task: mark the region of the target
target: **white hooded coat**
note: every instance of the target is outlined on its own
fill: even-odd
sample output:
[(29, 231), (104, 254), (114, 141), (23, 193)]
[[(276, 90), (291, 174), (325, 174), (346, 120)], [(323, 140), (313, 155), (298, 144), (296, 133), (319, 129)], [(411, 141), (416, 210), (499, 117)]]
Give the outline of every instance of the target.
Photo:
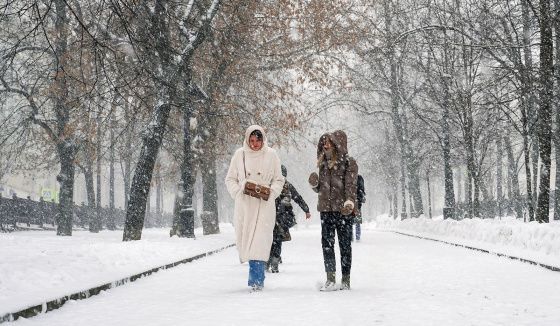
[[(275, 205), (275, 198), (281, 193), (285, 179), (282, 175), (280, 160), (275, 150), (268, 147), (266, 135), (262, 127), (253, 124), (246, 131), (243, 147), (236, 150), (232, 158), (225, 181), (228, 192), (235, 201), (234, 218), (234, 226), (236, 234), (236, 243), (241, 263), (251, 260), (268, 261), (273, 237), (276, 214)], [(245, 180), (249, 180), (258, 184), (271, 187), (271, 195), (267, 201), (243, 194)], [(260, 150), (256, 151), (252, 150), (249, 145), (249, 136), (255, 130), (260, 130), (263, 136), (263, 144)]]

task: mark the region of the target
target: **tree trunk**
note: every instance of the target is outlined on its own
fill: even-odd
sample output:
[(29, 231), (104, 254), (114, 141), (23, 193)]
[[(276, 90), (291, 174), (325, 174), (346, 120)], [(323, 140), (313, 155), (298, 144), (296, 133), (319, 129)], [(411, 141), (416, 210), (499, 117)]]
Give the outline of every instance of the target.
[(502, 174), (503, 174), (502, 170), (503, 160), (502, 161), (503, 154), (502, 141), (499, 136), (496, 140), (496, 198), (496, 203), (498, 216), (502, 218), (503, 212), (502, 201), (503, 197), (502, 190), (503, 189), (502, 184)]
[(410, 199), (409, 197), (411, 217), (418, 217), (423, 214), (423, 203), (421, 194), (419, 170), (420, 165), (414, 154), (411, 144), (409, 135), (408, 120), (404, 113), (401, 120), (402, 122), (402, 129), (405, 160), (408, 176), (408, 188)]
[(534, 140), (530, 149), (532, 169), (532, 194), (531, 198), (532, 206), (535, 207), (537, 206), (537, 199), (538, 191), (537, 191), (539, 171), (539, 150), (540, 152), (538, 141), (538, 136), (535, 130), (533, 133), (533, 138)]
[[(419, 165), (416, 163), (411, 163), (407, 166), (409, 167), (408, 173), (409, 179), (409, 192), (411, 196), (411, 206), (414, 212), (412, 216), (414, 217), (418, 217), (424, 214), (423, 207), (423, 202), (420, 189), (420, 177), (418, 173), (419, 171)], [(414, 160), (411, 156), (408, 160)]]
[(218, 197), (216, 177), (216, 158), (211, 150), (209, 153), (205, 152), (202, 162), (201, 170), (203, 190), (203, 210), (206, 214), (207, 221), (203, 221), (203, 234), (216, 234), (220, 233), (219, 227), (218, 208)]
[(56, 115), (58, 140), (56, 145), (61, 167), (57, 180), (60, 184), (59, 201), (59, 214), (57, 220), (57, 235), (62, 236), (72, 236), (73, 214), (73, 192), (75, 172), (74, 162), (76, 154), (76, 145), (70, 137), (66, 136), (67, 132), (67, 126), (69, 119), (69, 109), (66, 105), (66, 100), (69, 93), (66, 76), (64, 71), (67, 60), (68, 28), (68, 19), (66, 11), (66, 3), (62, 0), (56, 0), (55, 4), (56, 14), (55, 26), (56, 34), (56, 39), (54, 43), (55, 54), (57, 59), (56, 62), (54, 82), (54, 101)]
[(142, 147), (139, 159), (135, 171), (130, 192), (130, 199), (127, 207), (125, 223), (123, 235), (123, 241), (140, 240), (144, 223), (146, 204), (148, 197), (153, 170), (162, 141), (171, 107), (167, 102), (156, 107), (151, 121), (148, 126), (148, 130), (144, 134), (142, 138)]
[(552, 118), (552, 111), (553, 75), (554, 70), (553, 57), (552, 22), (550, 8), (550, 0), (539, 0), (540, 22), (540, 33), (541, 37), (540, 50), (540, 82), (538, 122), (538, 126), (537, 130), (538, 134), (540, 158), (542, 163), (542, 167), (540, 175), (539, 190), (536, 219), (540, 223), (549, 223), (549, 199), (551, 158)]
[(472, 200), (473, 196), (472, 192), (473, 186), (471, 171), (467, 168), (467, 175), (465, 183), (465, 209), (467, 214), (465, 215), (469, 218), (473, 218), (473, 213), (472, 209), (473, 207)]
[(432, 203), (431, 188), (429, 171), (427, 171), (426, 174), (427, 189), (428, 199), (428, 206), (429, 218), (432, 219)]
[(181, 178), (183, 194), (177, 235), (180, 237), (194, 238), (194, 217), (193, 200), (195, 177), (193, 153), (191, 146), (191, 140), (190, 121), (192, 113), (192, 107), (188, 105), (183, 108), (183, 161), (181, 167)]
[[(495, 205), (492, 205), (494, 200), (492, 193), (491, 195), (490, 187), (493, 183), (493, 174), (487, 173), (483, 179), (481, 176), (480, 185), (480, 191), (482, 194), (482, 200), (488, 204), (484, 210), (481, 203), (480, 210), (480, 218), (495, 218), (496, 214), (496, 209)], [(477, 173), (482, 176), (482, 172), (480, 171)]]
[(101, 153), (101, 145), (102, 140), (101, 131), (101, 120), (99, 116), (97, 119), (97, 130), (96, 153), (96, 179), (97, 183), (96, 187), (97, 191), (96, 196), (96, 208), (94, 222), (95, 229), (92, 231), (96, 233), (99, 232), (102, 228), (101, 201), (102, 186), (101, 179), (101, 162), (102, 158)]
[(464, 187), (462, 174), (460, 168), (457, 174), (456, 172), (457, 186), (457, 202), (460, 203), (464, 201), (463, 196), (463, 191)]
[(412, 196), (412, 195), (409, 190), (408, 194), (409, 210), (410, 214), (408, 214), (412, 217), (418, 217), (415, 215), (415, 211), (414, 202)]
[[(507, 189), (507, 194), (508, 202), (506, 215), (510, 216), (514, 212), (512, 204), (518, 205), (515, 201), (520, 200), (514, 196), (513, 185), (514, 187), (513, 181), (513, 177), (512, 173), (514, 173), (517, 182), (517, 174), (516, 176), (517, 169), (517, 165), (515, 159), (512, 166), (515, 167), (515, 170), (510, 170), (510, 164), (513, 163), (509, 161), (508, 144), (506, 141), (507, 136), (504, 136), (502, 143), (505, 148), (505, 155), (507, 155), (507, 159), (508, 163), (506, 171), (507, 179), (506, 185)], [(512, 160), (513, 158), (513, 150), (512, 152)]]
[[(512, 178), (509, 173), (510, 173), (509, 169), (507, 170), (506, 171), (507, 181), (506, 185), (507, 189), (507, 198), (511, 200), (514, 197), (513, 192)], [(511, 210), (507, 212), (511, 214)], [(511, 208), (512, 207), (508, 208), (511, 209)]]
[(182, 199), (182, 186), (183, 185), (179, 184), (175, 194), (175, 196), (173, 208), (173, 212), (172, 223), (170, 233), (170, 238), (174, 235), (178, 235), (178, 227), (180, 216), (180, 210)]
[(398, 189), (399, 188), (395, 187), (393, 193), (393, 201), (392, 199), (393, 208), (394, 216), (393, 214), (394, 219), (397, 219), (399, 215), (398, 210)]
[(129, 157), (124, 159), (124, 165), (123, 181), (124, 193), (124, 199), (125, 207), (128, 207), (128, 203), (130, 199), (131, 178), (132, 174), (131, 165), (132, 165), (131, 158)]
[(480, 210), (481, 205), (480, 202), (481, 183), (482, 184), (478, 171), (475, 171), (475, 173), (473, 179), (474, 190), (473, 195), (473, 206), (472, 211), (473, 217), (479, 218), (481, 217)]
[(151, 224), (153, 223), (151, 207), (151, 184), (148, 192), (146, 204), (145, 221), (145, 225), (146, 227), (150, 227), (154, 226)]
[(444, 219), (451, 218), (455, 218), (455, 198), (453, 180), (453, 172), (451, 166), (451, 152), (450, 139), (449, 116), (450, 97), (447, 82), (448, 82), (447, 78), (443, 78), (444, 90), (444, 103), (442, 119), (442, 134), (443, 138), (442, 149), (444, 165), (444, 187), (445, 191), (444, 198), (444, 204), (443, 213)]
[[(531, 171), (529, 156), (529, 152), (528, 135), (524, 130), (523, 139), (523, 143), (524, 161), (526, 178), (526, 182), (527, 196), (526, 200), (528, 208), (528, 220), (533, 222), (534, 218), (534, 208), (532, 198)], [(522, 120), (527, 120), (522, 118)]]
[(128, 129), (126, 133), (124, 153), (122, 159), (124, 165), (123, 170), (124, 203), (124, 207), (128, 207), (128, 204), (130, 197), (131, 177), (132, 173), (132, 140), (135, 136), (136, 122), (136, 116), (130, 110), (130, 105), (128, 101), (128, 94), (125, 94), (124, 100), (125, 118), (126, 124), (128, 125)]
[(401, 210), (401, 220), (403, 220), (407, 218), (406, 199), (406, 179), (405, 168), (404, 166), (405, 164), (403, 155), (401, 155), (401, 162), (400, 166), (401, 170), (400, 184), (401, 188), (401, 199), (402, 203)]
[(161, 227), (162, 207), (162, 184), (161, 169), (161, 165), (158, 164), (156, 171), (156, 177), (155, 175), (156, 183), (156, 208), (155, 219), (154, 223), (156, 227)]
[(203, 234), (216, 234), (220, 233), (219, 227), (218, 202), (218, 191), (216, 179), (216, 163), (217, 157), (215, 148), (217, 142), (216, 137), (219, 127), (215, 119), (211, 114), (212, 113), (211, 101), (206, 104), (204, 112), (206, 113), (201, 119), (197, 133), (203, 140), (202, 154), (200, 157), (200, 166), (202, 186), (203, 213), (201, 216), (203, 230)]
[[(554, 134), (555, 153), (556, 173), (555, 188), (554, 197), (555, 201), (554, 208), (554, 220), (560, 220), (560, 191), (558, 190), (560, 187), (560, 93), (559, 89), (560, 85), (560, 76), (558, 73), (560, 70), (560, 19), (554, 19), (555, 37), (556, 44), (555, 45), (555, 55), (556, 61), (555, 67), (556, 75), (555, 99), (556, 107), (555, 114), (556, 128)], [(554, 0), (554, 10), (556, 13), (560, 13), (560, 0)]]
[(73, 199), (75, 166), (74, 167), (75, 151), (73, 144), (66, 142), (62, 142), (57, 145), (58, 155), (60, 160), (61, 168), (56, 180), (60, 183), (59, 202), (59, 211), (56, 219), (57, 223), (57, 235), (62, 236), (72, 236), (72, 234), (74, 203)]
[[(92, 213), (94, 211), (95, 203), (95, 193), (94, 184), (93, 169), (93, 165), (91, 160), (87, 159), (86, 165), (83, 169), (83, 171), (86, 187), (87, 201), (87, 205), (86, 212), (81, 213), (86, 215), (85, 217), (87, 221), (89, 230), (91, 232), (95, 232), (95, 219)], [(83, 224), (83, 215), (81, 218)]]
[[(476, 158), (474, 146), (474, 142), (473, 129), (474, 123), (472, 115), (472, 111), (470, 107), (468, 107), (464, 117), (465, 118), (464, 135), (465, 146), (467, 161), (467, 166), (469, 182), (469, 190), (467, 202), (469, 218), (476, 217), (480, 217), (480, 179), (478, 174), (478, 170), (476, 166)], [(474, 195), (470, 192), (474, 189)]]
[(509, 175), (513, 195), (510, 199), (515, 203), (515, 207), (516, 217), (520, 219), (523, 218), (522, 206), (523, 206), (520, 193), (518, 177), (517, 172), (518, 168), (513, 152), (513, 150), (509, 136), (504, 136), (504, 141), (508, 158), (508, 177)]
[[(525, 161), (527, 195), (528, 215), (530, 221), (534, 220), (535, 195), (537, 188), (533, 189), (534, 185), (536, 187), (536, 180), (538, 155), (532, 156), (533, 166), (534, 177), (531, 172), (530, 157), (531, 159), (531, 149), (529, 139), (530, 135), (534, 135), (534, 122), (537, 118), (537, 114), (534, 110), (534, 99), (533, 95), (534, 89), (532, 73), (532, 52), (530, 35), (532, 34), (532, 24), (530, 15), (529, 0), (521, 0), (523, 27), (523, 49), (525, 64), (521, 73), (522, 79), (521, 94), (521, 107), (523, 135)], [(532, 153), (535, 154), (538, 152), (534, 151)]]
[(114, 113), (112, 111), (110, 121), (110, 133), (109, 166), (109, 212), (107, 218), (107, 228), (110, 230), (116, 230), (115, 215), (115, 170), (115, 139), (114, 130), (115, 126)]

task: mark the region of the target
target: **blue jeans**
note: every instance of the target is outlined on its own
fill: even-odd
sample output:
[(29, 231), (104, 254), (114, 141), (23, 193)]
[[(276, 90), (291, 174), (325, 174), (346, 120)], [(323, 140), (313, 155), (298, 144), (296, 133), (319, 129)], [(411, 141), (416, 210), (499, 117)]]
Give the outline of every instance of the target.
[(258, 286), (263, 287), (264, 285), (265, 273), (266, 263), (265, 261), (253, 260), (249, 260), (249, 271), (248, 286)]

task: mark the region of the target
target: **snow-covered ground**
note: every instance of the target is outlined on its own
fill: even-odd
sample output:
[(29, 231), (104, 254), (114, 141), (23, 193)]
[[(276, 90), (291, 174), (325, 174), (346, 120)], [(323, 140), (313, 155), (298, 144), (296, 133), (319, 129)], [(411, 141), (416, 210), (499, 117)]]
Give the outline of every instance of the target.
[(141, 241), (122, 242), (122, 231), (103, 231), (99, 233), (91, 233), (87, 231), (74, 231), (72, 237), (58, 237), (54, 231), (30, 231), (7, 233), (0, 233), (0, 316), (67, 295), (121, 279), (144, 271), (232, 244), (234, 240), (231, 226), (224, 225), (225, 231), (221, 235), (203, 236), (200, 229), (196, 230), (197, 239), (169, 238), (169, 229), (144, 229)]
[[(529, 255), (532, 260), (543, 259), (560, 267), (558, 255), (558, 224), (536, 225), (529, 223), (521, 225), (515, 220), (430, 221), (425, 219), (394, 221), (381, 218), (364, 226), (363, 239), (353, 245), (352, 290), (327, 293), (317, 291), (318, 286), (324, 279), (319, 227), (315, 224), (292, 229), (292, 241), (284, 244), (280, 274), (267, 274), (264, 292), (249, 293), (246, 284), (248, 266), (239, 264), (235, 248), (168, 270), (159, 272), (130, 284), (106, 291), (89, 299), (67, 303), (62, 308), (27, 320), (21, 319), (13, 324), (58, 325), (264, 325), (533, 325), (560, 325), (560, 274), (540, 267), (475, 251), (387, 232), (389, 229), (463, 243), (484, 248)], [(224, 223), (221, 235), (201, 236), (197, 229), (197, 240), (169, 238), (166, 230), (146, 230), (142, 241), (121, 243), (122, 233), (104, 231), (98, 234), (78, 231), (73, 237), (61, 238), (49, 232), (19, 232), (0, 235), (0, 314), (130, 275), (157, 266), (225, 246), (233, 242), (233, 229)], [(532, 239), (524, 249), (516, 239)], [(508, 234), (511, 229), (510, 241), (499, 233)]]

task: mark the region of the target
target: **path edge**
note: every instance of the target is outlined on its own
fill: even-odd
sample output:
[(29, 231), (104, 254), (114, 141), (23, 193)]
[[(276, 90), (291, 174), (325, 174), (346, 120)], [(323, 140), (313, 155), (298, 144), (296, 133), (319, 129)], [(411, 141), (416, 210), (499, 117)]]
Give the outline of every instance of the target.
[(553, 266), (528, 259), (509, 255), (484, 249), (456, 243), (451, 242), (443, 240), (436, 239), (423, 236), (415, 235), (402, 232), (401, 231), (387, 230), (389, 232), (411, 237), (438, 242), (459, 247), (465, 248), (471, 250), (482, 252), (519, 261), (524, 263), (528, 263), (534, 265), (545, 268), (552, 271), (556, 272), (560, 272), (560, 267)]

